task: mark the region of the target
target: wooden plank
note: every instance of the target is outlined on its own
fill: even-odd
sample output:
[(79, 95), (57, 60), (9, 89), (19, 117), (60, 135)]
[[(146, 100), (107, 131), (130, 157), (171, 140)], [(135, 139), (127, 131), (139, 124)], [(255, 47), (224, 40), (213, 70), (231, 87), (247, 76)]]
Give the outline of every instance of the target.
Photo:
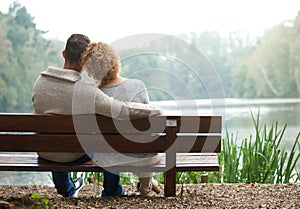
[(138, 119), (126, 120), (119, 120), (104, 116), (100, 115), (62, 115), (40, 114), (6, 114), (0, 113), (0, 132), (32, 132), (55, 133), (102, 133), (145, 132), (152, 132), (156, 133), (163, 132), (166, 124), (164, 117), (155, 117)]
[(0, 150), (3, 152), (114, 152), (143, 153), (164, 152), (166, 145), (165, 136), (153, 135), (139, 135), (131, 134), (120, 136), (122, 135), (107, 135), (103, 136), (95, 135), (78, 135), (62, 134), (58, 135), (50, 134), (28, 134), (24, 135), (8, 134), (0, 134)]
[[(96, 165), (92, 165), (91, 163), (87, 163), (78, 165), (68, 165), (53, 163), (43, 160), (38, 159), (37, 155), (26, 155), (4, 154), (0, 154), (0, 170), (3, 171), (61, 171), (97, 171), (102, 172), (104, 168), (101, 168)], [(215, 171), (219, 170), (218, 160), (217, 155), (206, 155), (193, 153), (193, 155), (177, 155), (176, 171)], [(156, 165), (147, 167), (139, 167), (125, 166), (112, 167), (108, 169), (119, 171), (129, 171), (127, 172), (138, 170), (151, 171), (158, 172), (162, 172), (166, 171), (165, 159), (163, 155), (160, 163)]]
[(8, 114), (0, 113), (0, 132), (33, 132), (56, 133), (75, 133), (73, 132), (82, 133), (110, 133), (121, 132), (119, 133), (128, 132), (157, 132), (155, 133), (164, 132), (166, 125), (166, 119), (171, 120), (175, 120), (179, 128), (178, 131), (184, 133), (221, 133), (222, 117), (220, 116), (158, 116), (149, 118), (126, 120), (118, 120), (100, 115), (62, 115), (40, 114)]
[[(71, 172), (72, 171), (77, 172), (81, 171), (82, 172), (101, 172), (105, 171), (104, 168), (88, 165), (75, 166), (75, 165), (71, 166), (63, 165), (58, 166), (56, 165), (51, 165), (25, 164), (0, 164), (0, 171), (46, 171), (44, 172), (53, 171), (67, 171)], [(193, 165), (189, 167), (176, 167), (176, 172), (200, 171), (219, 171), (219, 166), (216, 162), (216, 164), (203, 164)], [(125, 167), (119, 167), (109, 168), (110, 171), (134, 172), (134, 171), (157, 172), (164, 172), (166, 171), (164, 167), (159, 166), (151, 167), (144, 167), (140, 168), (127, 166)]]
[(198, 136), (196, 135), (192, 136), (188, 135), (181, 135), (177, 136), (175, 143), (174, 141), (176, 148), (176, 153), (200, 152), (205, 153), (217, 153), (221, 152), (221, 135), (217, 136), (209, 135), (210, 136), (202, 135)]
[(221, 136), (192, 136), (186, 135), (182, 136), (178, 136), (170, 141), (167, 141), (166, 137), (158, 134), (154, 135), (137, 134), (111, 135), (80, 135), (62, 134), (58, 135), (50, 134), (39, 134), (35, 133), (29, 134), (13, 134), (10, 133), (6, 134), (0, 134), (0, 150), (7, 152), (65, 152), (120, 152), (139, 153), (164, 152), (169, 148), (173, 147), (177, 153), (200, 152), (208, 153), (211, 152), (221, 152)]
[(178, 133), (221, 133), (222, 129), (222, 116), (167, 116), (167, 119), (176, 119), (177, 121), (178, 129)]
[[(184, 165), (186, 163), (195, 163), (213, 164), (217, 162), (218, 158), (217, 154), (213, 154), (193, 153), (189, 153), (185, 154), (176, 154), (177, 163), (177, 167), (180, 166)], [(9, 153), (7, 154), (0, 154), (0, 164), (3, 164), (18, 163), (22, 162), (22, 164), (36, 164), (39, 162), (38, 159), (38, 155), (34, 154), (13, 154)], [(165, 155), (161, 154), (161, 160), (159, 164), (165, 166)], [(40, 161), (40, 163), (47, 163), (47, 161)], [(91, 164), (90, 160), (88, 164)], [(58, 165), (60, 164), (56, 164), (54, 165)]]
[[(0, 117), (0, 131), (9, 132), (9, 131), (16, 132), (21, 132), (25, 131), (29, 132), (33, 132), (37, 131), (38, 132), (42, 132), (46, 131), (62, 133), (63, 132), (74, 132), (73, 124), (72, 120), (70, 120), (69, 116), (60, 115), (42, 114), (44, 115), (34, 114), (15, 114), (11, 113), (13, 114), (1, 114)], [(51, 127), (51, 130), (48, 129)]]

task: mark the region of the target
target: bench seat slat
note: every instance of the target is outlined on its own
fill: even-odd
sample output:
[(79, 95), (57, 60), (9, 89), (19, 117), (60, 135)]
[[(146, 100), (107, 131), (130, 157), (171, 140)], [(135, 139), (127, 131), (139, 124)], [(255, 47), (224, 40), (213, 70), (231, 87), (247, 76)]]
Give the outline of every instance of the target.
[[(100, 171), (98, 172), (104, 171), (104, 169), (95, 165), (91, 164), (91, 160), (90, 162), (78, 165), (66, 165), (53, 163), (43, 160), (38, 159), (37, 155), (30, 155), (26, 154), (22, 155), (8, 154), (0, 154), (0, 170), (3, 171), (49, 171), (53, 170), (58, 171)], [(185, 155), (177, 154), (177, 158), (176, 171), (209, 171), (218, 170), (219, 168), (217, 155), (211, 155), (195, 154), (191, 155)], [(143, 167), (142, 169), (146, 171), (150, 171), (159, 172), (165, 171), (165, 160), (163, 156), (159, 164), (154, 166), (148, 167)], [(128, 171), (141, 170), (142, 167), (125, 166), (127, 167), (119, 167), (109, 168), (115, 170)]]

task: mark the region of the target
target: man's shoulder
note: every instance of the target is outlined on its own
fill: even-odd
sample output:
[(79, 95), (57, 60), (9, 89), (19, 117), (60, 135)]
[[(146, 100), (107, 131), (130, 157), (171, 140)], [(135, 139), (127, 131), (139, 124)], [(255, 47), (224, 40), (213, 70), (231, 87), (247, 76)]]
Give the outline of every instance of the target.
[(64, 69), (52, 67), (48, 67), (48, 69), (41, 74), (47, 76), (56, 78), (73, 82), (77, 82), (77, 81), (81, 80), (81, 76), (79, 72), (75, 70), (71, 69)]

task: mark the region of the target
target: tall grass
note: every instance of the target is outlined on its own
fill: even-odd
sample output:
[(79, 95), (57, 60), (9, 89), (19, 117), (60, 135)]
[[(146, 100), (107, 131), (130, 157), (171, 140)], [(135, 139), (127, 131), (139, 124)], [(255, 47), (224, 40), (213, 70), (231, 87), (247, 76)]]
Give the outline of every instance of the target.
[(281, 129), (278, 128), (278, 122), (273, 122), (268, 131), (266, 124), (262, 126), (260, 124), (260, 118), (259, 111), (256, 118), (251, 111), (251, 115), (255, 130), (255, 139), (250, 135), (249, 139), (246, 138), (242, 140), (241, 145), (237, 145), (237, 142), (233, 135), (229, 136), (228, 131), (226, 133), (226, 138), (222, 139), (222, 147), (223, 149), (220, 155), (220, 160), (222, 165), (221, 174), (222, 177), (221, 182), (228, 183), (248, 183), (252, 182), (259, 183), (284, 183), (295, 182), (299, 180), (299, 172), (295, 169), (300, 156), (299, 150), (300, 150), (299, 140), (300, 136), (300, 132), (293, 143), (291, 149), (287, 151), (287, 142), (283, 146), (282, 142), (283, 136), (287, 126), (286, 125)]

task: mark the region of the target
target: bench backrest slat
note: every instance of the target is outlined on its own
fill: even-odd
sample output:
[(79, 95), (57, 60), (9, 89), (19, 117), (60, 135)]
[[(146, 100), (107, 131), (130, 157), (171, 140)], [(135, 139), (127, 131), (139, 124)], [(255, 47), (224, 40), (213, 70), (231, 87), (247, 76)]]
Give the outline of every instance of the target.
[[(79, 115), (75, 116), (43, 114), (45, 115), (33, 114), (1, 114), (0, 116), (0, 132), (30, 132), (34, 131), (37, 132), (72, 133), (79, 130), (89, 133), (94, 132), (110, 133), (117, 132), (130, 132), (130, 130), (137, 131), (135, 130), (145, 131), (149, 129), (151, 124), (150, 132), (161, 132), (165, 129), (161, 128), (166, 126), (166, 119), (180, 121), (176, 124), (178, 127), (178, 132), (187, 133), (221, 133), (221, 128), (222, 118), (219, 116), (164, 116), (154, 117), (150, 119), (132, 119), (130, 124), (128, 120), (124, 123), (124, 121), (114, 119), (100, 115)], [(99, 126), (93, 126), (96, 120)], [(74, 126), (74, 122), (80, 124)]]
[[(148, 119), (139, 119), (131, 120), (131, 124), (128, 119), (127, 122), (122, 121), (99, 115), (79, 115), (73, 116), (44, 114), (46, 115), (22, 114), (12, 114), (14, 115), (6, 114), (0, 114), (0, 132), (31, 132), (64, 133), (69, 133), (82, 132), (89, 133), (94, 132), (109, 133), (120, 132), (124, 131), (129, 132), (132, 128), (136, 133), (136, 130), (144, 131), (150, 128), (150, 123)], [(151, 129), (151, 131), (156, 132), (161, 132), (165, 122), (163, 118), (159, 117), (156, 117), (150, 120), (154, 120), (154, 125)], [(98, 122), (99, 126), (96, 126)]]
[[(166, 148), (165, 137), (163, 136), (146, 136), (128, 135), (125, 137), (121, 135), (108, 135), (104, 137), (96, 135), (72, 135), (64, 134), (66, 135), (40, 134), (21, 135), (9, 134), (2, 134), (0, 137), (0, 150), (7, 152), (38, 152), (36, 151), (45, 152), (97, 152), (114, 152), (111, 147), (115, 148), (119, 152), (139, 153), (150, 152), (157, 152), (158, 149), (162, 151)], [(148, 141), (148, 143), (141, 143), (144, 141)], [(132, 141), (133, 139), (139, 143)], [(130, 138), (131, 140), (127, 140)]]
[[(154, 152), (164, 152), (168, 147), (164, 136), (156, 137), (158, 136), (145, 136), (129, 135), (130, 141), (126, 137), (115, 135), (106, 135), (107, 139), (94, 135), (51, 135), (53, 134), (45, 135), (22, 135), (2, 134), (0, 137), (0, 150), (3, 152), (48, 152), (114, 152), (114, 150), (121, 152), (135, 153)], [(196, 136), (194, 137), (178, 137), (173, 146), (176, 146), (175, 151), (179, 153), (184, 152), (220, 152), (220, 136)], [(134, 138), (136, 142), (132, 141)], [(77, 140), (79, 136), (80, 140)], [(109, 148), (115, 148), (113, 150)]]
[(222, 117), (220, 116), (181, 116), (178, 121), (180, 121), (178, 125), (178, 132), (181, 133), (221, 133), (222, 125)]

